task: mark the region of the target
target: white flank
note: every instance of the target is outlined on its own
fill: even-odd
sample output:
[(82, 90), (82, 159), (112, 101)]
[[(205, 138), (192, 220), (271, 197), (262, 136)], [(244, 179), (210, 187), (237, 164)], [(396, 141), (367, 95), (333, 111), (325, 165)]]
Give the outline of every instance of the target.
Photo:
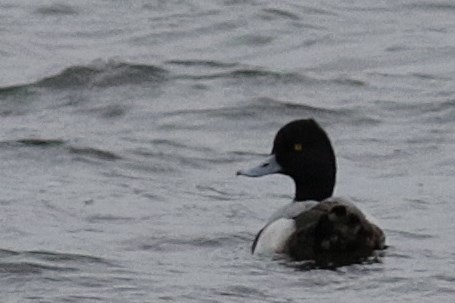
[(296, 229), (294, 219), (281, 218), (266, 226), (262, 232), (257, 242), (254, 252), (254, 254), (265, 255), (272, 255), (276, 253), (283, 253), (284, 248), (287, 241), (290, 236)]
[(310, 209), (314, 206), (318, 204), (320, 202), (309, 200), (307, 201), (297, 202), (293, 202), (287, 205), (286, 205), (279, 209), (269, 218), (268, 223), (274, 222), (275, 221), (281, 218), (285, 218), (290, 219), (294, 218), (300, 214), (301, 213)]

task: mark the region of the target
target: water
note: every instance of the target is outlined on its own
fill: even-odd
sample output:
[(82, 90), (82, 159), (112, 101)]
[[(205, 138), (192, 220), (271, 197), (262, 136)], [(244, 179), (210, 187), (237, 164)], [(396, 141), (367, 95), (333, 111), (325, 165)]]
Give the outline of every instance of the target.
[[(250, 1), (246, 0), (204, 1), (21, 1), (5, 0), (0, 2), (0, 171), (0, 273), (2, 302), (313, 302), (319, 299), (328, 302), (452, 302), (455, 295), (455, 224), (452, 219), (454, 211), (455, 151), (455, 5), (450, 1), (410, 0), (388, 1)], [(249, 250), (256, 232), (274, 211), (291, 200), (293, 187), (286, 177), (274, 176), (253, 180), (234, 176), (237, 169), (250, 165), (269, 152), (275, 132), (288, 120), (315, 117), (331, 136), (338, 157), (337, 195), (348, 196), (380, 221), (390, 246), (379, 264), (345, 266), (335, 271), (322, 270), (302, 271), (287, 262), (251, 256)]]

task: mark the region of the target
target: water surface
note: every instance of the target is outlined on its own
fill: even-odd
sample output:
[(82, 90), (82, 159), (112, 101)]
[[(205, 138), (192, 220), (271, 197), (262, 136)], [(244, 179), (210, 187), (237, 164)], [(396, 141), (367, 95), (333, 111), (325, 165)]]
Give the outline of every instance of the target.
[[(388, 1), (220, 1), (10, 1), (0, 3), (0, 129), (0, 228), (0, 294), (5, 302), (312, 302), (322, 300), (328, 302), (426, 302), (452, 302), (455, 294), (455, 224), (452, 219), (455, 175), (455, 88), (455, 6), (449, 1), (410, 0)], [(269, 153), (275, 132), (289, 120), (310, 117), (317, 119), (331, 136), (338, 158), (337, 195), (348, 196), (375, 217), (385, 230), (390, 247), (378, 263), (343, 267), (334, 271), (322, 270), (302, 271), (287, 262), (251, 256), (249, 249), (255, 235), (275, 209), (290, 201), (293, 189), (291, 181), (279, 175), (254, 180), (235, 177), (235, 170), (250, 165)]]

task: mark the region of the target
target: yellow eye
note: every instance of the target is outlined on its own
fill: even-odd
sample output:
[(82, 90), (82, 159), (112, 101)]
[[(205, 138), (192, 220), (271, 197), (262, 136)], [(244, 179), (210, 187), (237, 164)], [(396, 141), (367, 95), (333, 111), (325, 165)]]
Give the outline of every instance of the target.
[(298, 152), (302, 151), (302, 144), (294, 144), (294, 151), (298, 151)]

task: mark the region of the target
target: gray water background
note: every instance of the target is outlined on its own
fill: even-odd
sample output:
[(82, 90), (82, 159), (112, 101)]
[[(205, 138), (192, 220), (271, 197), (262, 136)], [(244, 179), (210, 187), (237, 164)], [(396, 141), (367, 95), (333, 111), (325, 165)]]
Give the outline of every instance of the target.
[[(0, 302), (453, 302), (455, 295), (455, 188), (455, 5), (454, 1), (412, 0), (329, 0), (281, 1), (239, 0), (61, 1), (1, 0), (0, 11)], [(235, 177), (236, 170), (253, 164), (269, 153), (275, 132), (289, 120), (310, 117), (317, 119), (331, 136), (338, 159), (337, 195), (349, 197), (375, 217), (386, 232), (389, 248), (379, 264), (345, 266), (335, 271), (321, 270), (301, 271), (288, 262), (251, 256), (249, 249), (255, 234), (273, 211), (292, 200), (293, 183), (283, 175), (252, 179)]]

